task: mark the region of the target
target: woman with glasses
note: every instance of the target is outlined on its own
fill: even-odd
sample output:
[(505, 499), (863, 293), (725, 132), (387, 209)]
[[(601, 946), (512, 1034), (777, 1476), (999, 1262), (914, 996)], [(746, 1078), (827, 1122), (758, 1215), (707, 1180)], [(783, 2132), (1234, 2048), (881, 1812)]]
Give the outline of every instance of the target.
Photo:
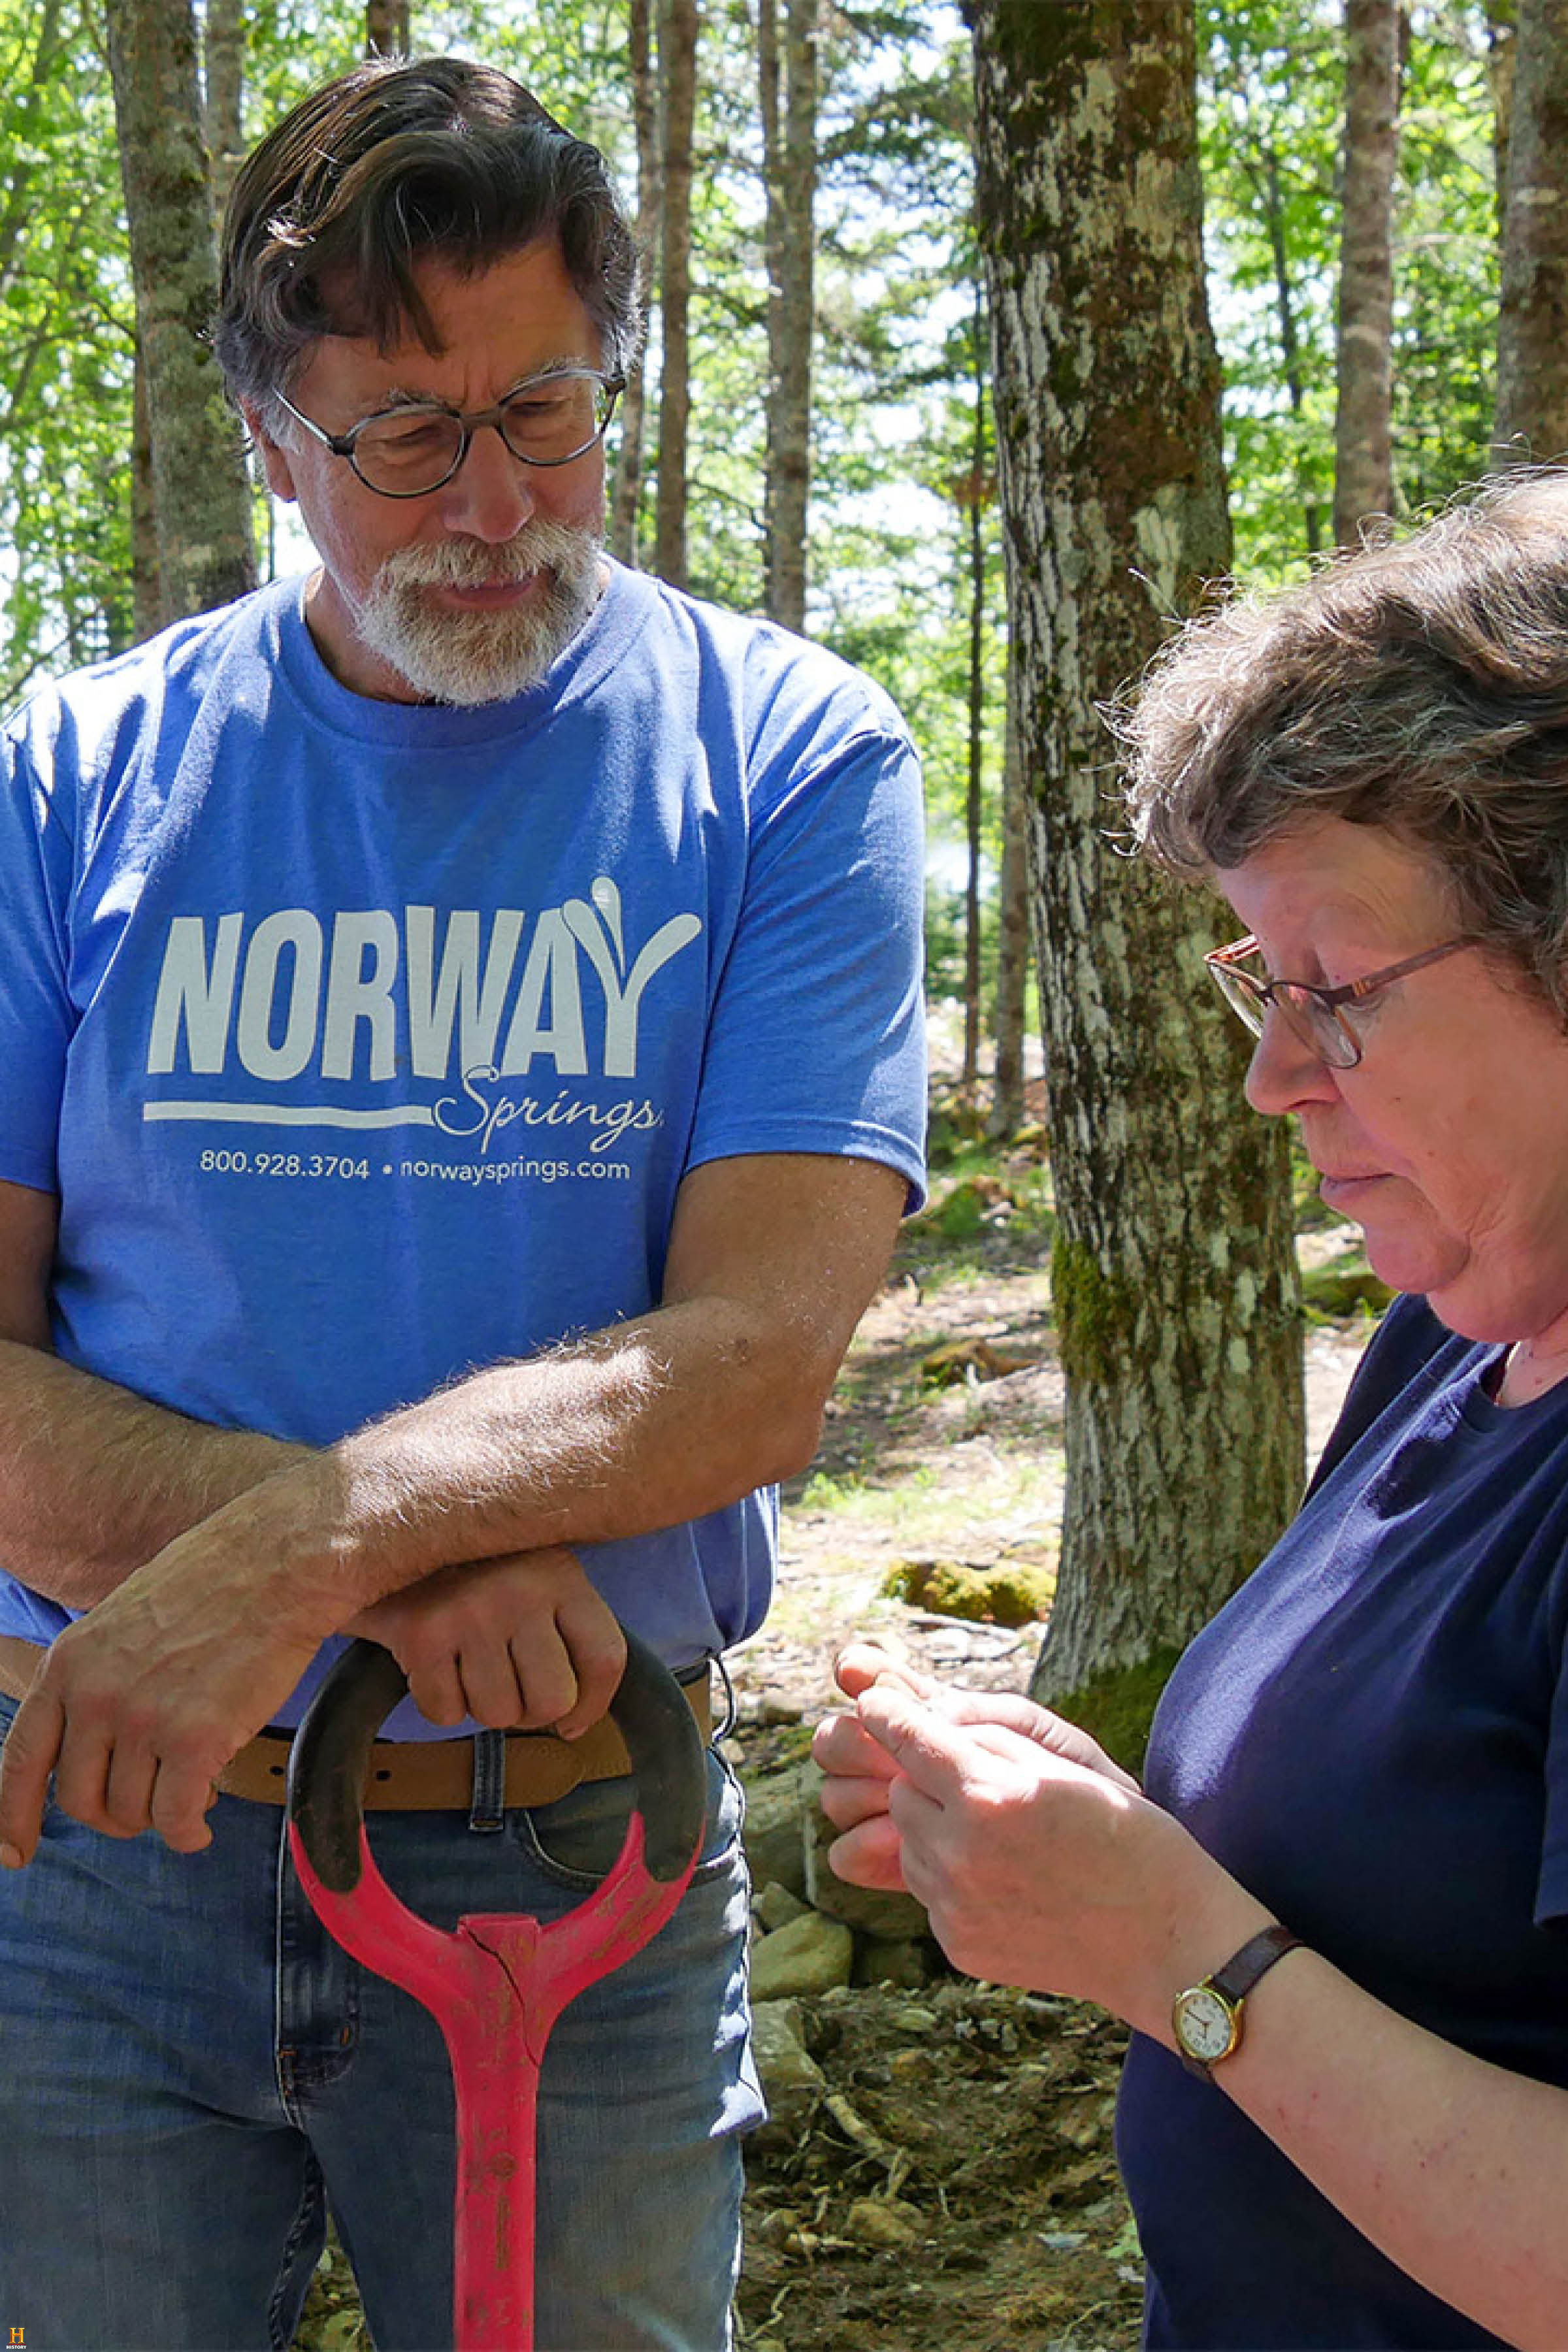
[(1101, 2001), (1135, 2029), (1119, 2109), (1119, 2150), (1148, 2261), (1146, 2341), (1184, 2347), (1562, 2347), (1568, 2334), (1568, 477), (1500, 485), (1405, 541), (1340, 561), (1300, 587), (1196, 624), (1156, 667), (1126, 721), (1132, 818), (1147, 854), (1226, 898), (1246, 936), (1209, 955), (1208, 970), (1256, 1039), (1246, 1090), (1257, 1111), (1294, 1116), (1329, 1203), (1363, 1226), (1372, 1266), (1402, 1294), (1372, 1342), (1297, 1522), (1179, 1664), (1157, 1712), (1142, 1790), (1078, 1731), (1023, 1699), (940, 1690), (869, 1649), (846, 1654), (839, 1678), (859, 1707), (818, 1732), (841, 1873), (921, 1895), (952, 1958), (980, 1975)]

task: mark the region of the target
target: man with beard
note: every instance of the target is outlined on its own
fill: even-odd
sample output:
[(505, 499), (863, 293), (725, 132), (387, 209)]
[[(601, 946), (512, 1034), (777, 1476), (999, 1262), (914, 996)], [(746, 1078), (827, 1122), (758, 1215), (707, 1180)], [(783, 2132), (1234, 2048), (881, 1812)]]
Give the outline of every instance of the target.
[[(360, 68), (297, 108), (247, 163), (230, 204), (216, 351), (275, 493), (298, 502), (321, 564), (39, 695), (9, 730), (0, 821), (0, 2303), (41, 2347), (287, 2345), (332, 2206), (383, 2352), (449, 2340), (453, 2115), (444, 2052), (426, 2013), (351, 1964), (313, 1922), (281, 1842), (281, 1758), (325, 1656), (355, 1633), (390, 1646), (411, 1683), (377, 1755), (373, 1842), (395, 1888), (425, 1915), (570, 1909), (619, 1846), (626, 1767), (603, 1719), (634, 1626), (706, 1707), (710, 1662), (757, 1628), (772, 1589), (778, 1479), (808, 1461), (838, 1361), (921, 1177), (918, 783), (907, 734), (883, 696), (818, 648), (695, 603), (603, 557), (604, 434), (637, 336), (634, 250), (597, 158), (504, 75), (441, 60)], [(760, 2111), (747, 2046), (738, 1795), (711, 1749), (709, 1835), (691, 1893), (649, 1950), (571, 2007), (550, 2044), (542, 2101), (539, 2343), (561, 2352), (727, 2344), (741, 2188), (736, 2136)]]

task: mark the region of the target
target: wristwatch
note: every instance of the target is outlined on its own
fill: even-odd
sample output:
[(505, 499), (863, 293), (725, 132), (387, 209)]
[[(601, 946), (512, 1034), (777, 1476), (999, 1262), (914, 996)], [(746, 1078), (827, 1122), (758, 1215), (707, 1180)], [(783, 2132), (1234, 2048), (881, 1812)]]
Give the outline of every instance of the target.
[(1211, 2080), (1213, 2068), (1234, 2053), (1242, 2040), (1244, 2000), (1263, 1975), (1288, 1951), (1300, 1945), (1303, 1939), (1278, 1923), (1263, 1928), (1241, 1948), (1225, 1966), (1197, 1984), (1176, 1994), (1172, 2014), (1178, 2055), (1190, 2072)]

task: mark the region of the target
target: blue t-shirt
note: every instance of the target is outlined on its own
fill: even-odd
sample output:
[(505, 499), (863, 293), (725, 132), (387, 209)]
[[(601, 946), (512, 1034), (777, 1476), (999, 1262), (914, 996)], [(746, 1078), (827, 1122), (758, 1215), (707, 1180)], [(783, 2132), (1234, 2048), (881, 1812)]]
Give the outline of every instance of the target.
[[(918, 1197), (924, 1106), (919, 772), (905, 729), (882, 693), (826, 651), (613, 566), (600, 606), (540, 688), (478, 710), (375, 702), (345, 690), (324, 667), (303, 620), (301, 583), (286, 581), (37, 697), (8, 731), (0, 779), (0, 1178), (60, 1195), (53, 1339), (62, 1359), (202, 1421), (321, 1444), (467, 1372), (637, 1315), (658, 1303), (677, 1188), (700, 1162), (774, 1151), (868, 1157), (901, 1172)], [(676, 1667), (748, 1635), (763, 1618), (774, 1570), (776, 1496), (765, 1490), (698, 1522), (584, 1550), (591, 1575), (616, 1609)], [(68, 1612), (6, 1577), (0, 1580), (0, 1631), (50, 1641)]]
[[(1563, 1664), (1568, 1612), (1568, 1382), (1521, 1408), (1499, 1408), (1486, 1388), (1503, 1350), (1450, 1335), (1421, 1299), (1397, 1300), (1365, 1356), (1307, 1503), (1277, 1549), (1185, 1654), (1161, 1701), (1150, 1745), (1148, 1791), (1289, 1926), (1373, 1997), (1449, 2042), (1516, 2073), (1568, 2087), (1568, 1706)], [(1499, 2340), (1423, 2290), (1349, 2224), (1226, 2096), (1152, 2042), (1134, 2036), (1119, 2105), (1118, 2147), (1148, 2261), (1147, 2342), (1193, 2347), (1474, 2347)]]

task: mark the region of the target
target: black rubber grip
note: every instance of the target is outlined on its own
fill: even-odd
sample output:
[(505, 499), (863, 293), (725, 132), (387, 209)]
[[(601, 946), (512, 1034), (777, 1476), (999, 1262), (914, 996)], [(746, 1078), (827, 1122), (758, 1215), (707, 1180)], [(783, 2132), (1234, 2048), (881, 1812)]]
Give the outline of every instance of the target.
[[(393, 1654), (373, 1641), (356, 1640), (333, 1664), (307, 1709), (290, 1748), (287, 1809), (317, 1875), (332, 1893), (350, 1894), (359, 1883), (363, 1796), (374, 1742), (383, 1723), (407, 1691), (406, 1678)], [(635, 1782), (635, 1804), (645, 1823), (645, 1862), (651, 1876), (665, 1884), (681, 1875), (696, 1850), (706, 1811), (706, 1774), (701, 1734), (685, 1696), (665, 1665), (640, 1638), (626, 1632), (626, 1666), (609, 1711), (626, 1745)]]

